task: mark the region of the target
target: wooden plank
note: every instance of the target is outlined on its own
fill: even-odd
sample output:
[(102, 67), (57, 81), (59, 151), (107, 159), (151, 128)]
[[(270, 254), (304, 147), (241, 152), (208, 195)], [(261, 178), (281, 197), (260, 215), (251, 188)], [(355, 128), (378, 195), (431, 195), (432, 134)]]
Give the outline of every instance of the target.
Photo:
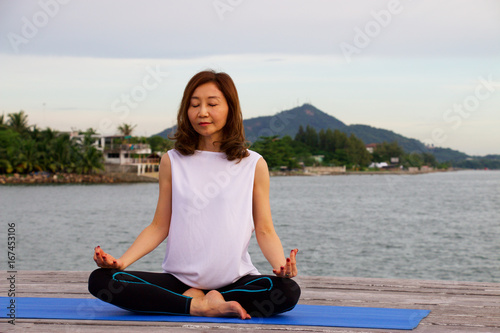
[[(77, 321), (62, 321), (55, 323), (50, 323), (39, 321), (37, 322), (16, 324), (16, 332), (20, 332), (71, 333), (120, 332), (130, 333), (145, 332), (152, 333), (169, 332), (229, 332), (233, 331), (244, 332), (274, 333), (279, 332), (341, 333), (382, 332), (402, 332), (391, 330), (371, 330), (350, 328), (294, 326), (286, 327), (281, 327), (273, 325), (258, 326), (256, 325), (226, 325), (206, 323), (195, 323), (191, 324), (185, 323), (146, 323), (138, 325), (134, 324), (125, 325), (121, 322), (116, 322), (110, 321), (102, 324)], [(476, 331), (479, 332), (489, 332), (487, 331)]]
[[(415, 280), (333, 277), (301, 276), (296, 279), (302, 289), (301, 304), (405, 308), (430, 309), (431, 313), (413, 332), (500, 332), (500, 283)], [(21, 319), (16, 321), (16, 331), (57, 332), (135, 332), (139, 331), (158, 332), (188, 332), (198, 331), (225, 332), (234, 330), (253, 332), (382, 332), (380, 330), (328, 327), (308, 327), (272, 325), (249, 325), (205, 323), (125, 322)], [(90, 272), (48, 271), (18, 271), (16, 275), (16, 296), (93, 298), (87, 290), (87, 279)], [(0, 295), (7, 295), (8, 286), (4, 283), (0, 287)], [(0, 329), (3, 332), (13, 327), (2, 323)], [(3, 281), (8, 276), (4, 270), (0, 276)]]

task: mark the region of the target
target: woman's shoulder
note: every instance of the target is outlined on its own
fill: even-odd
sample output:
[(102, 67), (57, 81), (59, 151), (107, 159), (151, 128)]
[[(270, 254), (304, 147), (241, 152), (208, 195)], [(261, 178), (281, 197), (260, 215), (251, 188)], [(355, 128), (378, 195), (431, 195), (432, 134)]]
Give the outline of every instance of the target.
[(179, 151), (174, 148), (169, 150), (162, 156), (162, 160), (164, 156), (168, 160), (174, 159), (180, 157), (182, 157), (182, 155)]
[(165, 153), (171, 156), (173, 154), (180, 154), (178, 150), (174, 148), (170, 149)]
[(248, 149), (246, 150), (249, 152), (249, 156), (247, 157), (251, 157), (253, 159), (258, 159), (262, 157), (260, 154), (252, 150)]
[(171, 149), (169, 150), (161, 156), (160, 165), (160, 167), (169, 165), (168, 166), (170, 169), (172, 162), (178, 159), (180, 155), (180, 153), (175, 149)]
[(247, 158), (249, 163), (253, 165), (256, 170), (257, 171), (263, 168), (263, 167), (267, 169), (267, 164), (264, 158), (258, 153), (249, 149), (248, 148), (249, 155)]

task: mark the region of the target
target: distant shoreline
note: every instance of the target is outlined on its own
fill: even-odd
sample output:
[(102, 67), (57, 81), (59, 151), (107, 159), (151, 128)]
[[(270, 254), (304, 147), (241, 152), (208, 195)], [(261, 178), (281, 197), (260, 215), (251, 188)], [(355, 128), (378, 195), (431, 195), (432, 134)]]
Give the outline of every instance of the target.
[(270, 176), (318, 176), (333, 175), (337, 176), (360, 175), (413, 175), (434, 173), (439, 172), (443, 172), (458, 171), (463, 169), (454, 169), (450, 168), (445, 170), (422, 170), (414, 171), (398, 170), (376, 171), (356, 171), (336, 172), (320, 171), (322, 172), (308, 171), (310, 172), (296, 171), (270, 171)]
[(38, 174), (34, 174), (22, 175), (18, 174), (0, 175), (0, 185), (26, 185), (49, 184), (110, 184), (135, 183), (158, 182), (157, 177), (141, 176), (131, 173), (104, 173), (88, 175), (65, 173), (40, 173)]
[[(133, 173), (105, 173), (90, 175), (86, 175), (62, 173), (41, 173), (37, 175), (33, 174), (23, 175), (18, 174), (0, 175), (0, 185), (62, 184), (111, 184), (134, 183), (157, 183), (159, 175), (156, 172), (143, 175), (137, 175)], [(448, 169), (446, 170), (404, 171), (399, 170), (377, 171), (357, 171), (335, 172), (317, 172), (311, 171), (307, 172), (299, 171), (270, 171), (270, 177), (301, 176), (317, 176), (334, 175), (338, 176), (361, 175), (414, 175), (441, 172), (458, 171), (464, 169)]]

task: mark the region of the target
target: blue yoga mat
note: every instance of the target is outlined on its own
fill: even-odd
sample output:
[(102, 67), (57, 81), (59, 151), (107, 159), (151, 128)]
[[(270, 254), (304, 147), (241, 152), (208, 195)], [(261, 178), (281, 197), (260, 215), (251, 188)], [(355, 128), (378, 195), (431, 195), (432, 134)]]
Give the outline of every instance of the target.
[[(51, 319), (132, 321), (200, 322), (225, 323), (318, 326), (394, 329), (413, 329), (429, 314), (429, 310), (381, 308), (310, 305), (299, 304), (291, 311), (268, 318), (254, 318), (247, 320), (243, 320), (235, 318), (222, 318), (141, 314), (127, 311), (96, 299), (60, 298), (49, 298), (17, 297), (15, 301), (15, 319), (24, 318)], [(0, 318), (8, 318), (9, 307), (12, 298), (0, 297), (0, 307), (4, 310), (0, 311)]]

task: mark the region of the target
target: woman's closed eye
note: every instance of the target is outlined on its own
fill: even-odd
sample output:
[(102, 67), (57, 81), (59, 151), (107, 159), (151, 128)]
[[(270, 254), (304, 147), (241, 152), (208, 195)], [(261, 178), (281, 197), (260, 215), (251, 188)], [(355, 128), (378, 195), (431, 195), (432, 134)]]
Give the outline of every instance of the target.
[[(194, 105), (192, 103), (191, 107), (196, 108), (200, 106), (200, 104)], [(207, 105), (211, 107), (215, 107), (219, 104), (209, 104)]]

